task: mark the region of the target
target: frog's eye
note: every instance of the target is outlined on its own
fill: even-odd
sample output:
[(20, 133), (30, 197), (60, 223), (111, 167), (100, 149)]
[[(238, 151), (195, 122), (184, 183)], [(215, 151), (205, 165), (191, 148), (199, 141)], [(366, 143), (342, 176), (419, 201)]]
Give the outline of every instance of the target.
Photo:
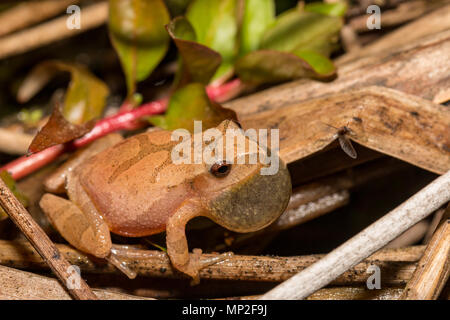
[(210, 169), (211, 174), (219, 178), (227, 176), (231, 170), (231, 164), (230, 164), (225, 161), (220, 161), (213, 164)]

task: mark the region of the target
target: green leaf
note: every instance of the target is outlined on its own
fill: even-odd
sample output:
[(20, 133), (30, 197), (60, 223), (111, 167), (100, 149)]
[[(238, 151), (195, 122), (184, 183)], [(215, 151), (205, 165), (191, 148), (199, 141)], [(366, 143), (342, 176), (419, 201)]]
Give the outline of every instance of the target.
[(347, 4), (344, 2), (327, 3), (319, 2), (315, 2), (313, 3), (307, 4), (304, 6), (304, 10), (306, 11), (319, 13), (325, 15), (337, 17), (343, 17), (345, 14), (347, 10)]
[(199, 83), (191, 83), (176, 91), (171, 98), (165, 115), (161, 116), (155, 116), (150, 118), (150, 123), (167, 130), (173, 130), (183, 128), (193, 132), (194, 126), (194, 120), (202, 121), (203, 130), (219, 125), (224, 119), (236, 119), (236, 113), (229, 109), (224, 108), (215, 102), (210, 101), (207, 95), (204, 85)]
[(105, 84), (91, 73), (83, 65), (62, 62), (53, 60), (42, 63), (36, 66), (25, 79), (22, 83), (18, 91), (17, 97), (18, 101), (22, 103), (26, 102), (30, 99), (39, 91), (59, 72), (69, 72), (71, 75), (71, 80), (65, 98), (62, 114), (68, 121), (74, 124), (82, 124), (96, 118), (100, 117), (104, 109), (109, 90)]
[(236, 15), (237, 7), (237, 0), (193, 0), (187, 11), (186, 16), (192, 25), (196, 33), (198, 42), (218, 52), (222, 57), (222, 63), (213, 78), (215, 80), (232, 72), (233, 63), (236, 56), (237, 44), (237, 38), (238, 24)]
[[(8, 172), (3, 170), (4, 171), (0, 171), (0, 179), (2, 179), (5, 184), (11, 191), (18, 200), (26, 207), (28, 204), (28, 198), (17, 188), (15, 180), (12, 177)], [(8, 216), (0, 206), (0, 221), (6, 219)]]
[(326, 57), (311, 51), (306, 51), (300, 52), (300, 56), (292, 53), (283, 52), (272, 50), (258, 50), (250, 53), (238, 60), (235, 67), (237, 73), (241, 80), (247, 83), (257, 84), (270, 83), (276, 83), (301, 78), (311, 78), (324, 79), (331, 78), (335, 73), (335, 68), (332, 62)]
[(171, 22), (166, 28), (178, 48), (181, 59), (180, 62), (180, 67), (174, 87), (180, 87), (192, 82), (197, 82), (205, 84), (208, 84), (210, 80), (220, 65), (222, 60), (220, 54), (209, 48), (196, 42), (196, 35), (194, 29), (187, 19), (182, 17), (178, 17)]
[(328, 16), (313, 12), (308, 12), (302, 11), (298, 8), (294, 8), (282, 14), (277, 20), (264, 34), (261, 44), (261, 49), (267, 49), (288, 52), (292, 52), (296, 50), (316, 50), (319, 48), (321, 53), (327, 55), (333, 43), (337, 42), (339, 32), (342, 26), (342, 19), (336, 17)]
[(184, 13), (188, 6), (191, 1), (192, 0), (164, 0), (165, 3), (172, 17), (176, 17), (182, 15)]
[(266, 30), (261, 41), (260, 50), (251, 52), (239, 59), (235, 65), (236, 72), (242, 81), (257, 84), (281, 82), (299, 78), (329, 79), (335, 75), (336, 69), (332, 62), (328, 58), (333, 50), (337, 47), (338, 34), (342, 25), (342, 18), (329, 16), (314, 12), (306, 12), (300, 6), (287, 11), (279, 16), (273, 24)]
[(169, 42), (169, 38), (164, 26), (170, 21), (169, 14), (167, 8), (162, 0), (109, 0), (109, 23), (110, 37), (113, 45), (120, 59), (126, 78), (129, 97), (136, 91), (136, 82), (146, 79), (163, 58), (168, 48)]
[(310, 50), (304, 50), (302, 51), (295, 51), (295, 55), (307, 62), (308, 64), (314, 71), (318, 77), (328, 77), (334, 75), (335, 71), (335, 67), (331, 60), (324, 56), (314, 51)]
[(241, 56), (247, 53), (258, 49), (263, 35), (268, 26), (272, 24), (275, 20), (275, 5), (273, 0), (244, 0), (244, 12), (242, 22), (240, 38), (240, 54)]

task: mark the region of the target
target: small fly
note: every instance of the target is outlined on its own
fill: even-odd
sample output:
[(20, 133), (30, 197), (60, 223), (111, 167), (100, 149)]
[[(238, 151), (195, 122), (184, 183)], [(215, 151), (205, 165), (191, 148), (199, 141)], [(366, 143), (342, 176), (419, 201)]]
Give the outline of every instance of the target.
[(348, 133), (350, 133), (350, 129), (346, 126), (342, 126), (344, 127), (339, 128), (337, 132), (338, 139), (341, 147), (344, 152), (350, 157), (354, 159), (358, 158), (357, 157), (357, 154), (352, 144), (350, 139), (347, 136)]
[(331, 125), (327, 124), (325, 124), (337, 130), (336, 135), (339, 141), (339, 143), (342, 149), (347, 155), (353, 159), (357, 159), (357, 154), (352, 144), (350, 139), (346, 135), (350, 133), (351, 130), (346, 126), (343, 126), (339, 128), (337, 128)]

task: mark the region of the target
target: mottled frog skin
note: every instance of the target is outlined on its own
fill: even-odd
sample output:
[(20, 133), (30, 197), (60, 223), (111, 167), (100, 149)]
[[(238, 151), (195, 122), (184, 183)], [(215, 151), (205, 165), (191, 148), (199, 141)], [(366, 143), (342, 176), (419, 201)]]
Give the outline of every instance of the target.
[[(275, 175), (261, 175), (260, 170), (266, 164), (239, 164), (225, 160), (212, 164), (205, 163), (187, 164), (172, 163), (172, 149), (180, 142), (171, 140), (172, 132), (163, 130), (153, 130), (123, 140), (120, 135), (113, 134), (95, 142), (86, 149), (79, 152), (52, 175), (45, 184), (47, 190), (54, 193), (66, 192), (70, 200), (48, 193), (43, 196), (40, 205), (54, 226), (68, 242), (80, 250), (101, 258), (105, 258), (125, 272), (126, 268), (111, 251), (110, 232), (127, 237), (142, 237), (166, 231), (166, 238), (168, 254), (174, 267), (198, 280), (198, 271), (208, 263), (199, 259), (201, 251), (195, 250), (193, 255), (189, 255), (185, 232), (186, 223), (196, 216), (206, 216), (227, 229), (238, 232), (252, 232), (265, 227), (277, 219), (287, 206), (291, 192), (290, 176), (282, 160)], [(223, 133), (229, 128), (239, 130), (236, 123), (226, 120), (216, 128)], [(245, 137), (246, 144), (257, 143)], [(236, 150), (235, 160), (240, 156)]]

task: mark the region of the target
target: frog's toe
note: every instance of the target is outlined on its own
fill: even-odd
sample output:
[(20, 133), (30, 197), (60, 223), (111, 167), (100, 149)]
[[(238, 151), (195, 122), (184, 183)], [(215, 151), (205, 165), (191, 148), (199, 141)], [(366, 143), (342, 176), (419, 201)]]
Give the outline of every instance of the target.
[(135, 279), (137, 275), (137, 273), (133, 270), (130, 267), (127, 263), (127, 262), (120, 258), (116, 253), (115, 249), (113, 248), (112, 248), (110, 253), (106, 258), (107, 261), (113, 265), (119, 270), (125, 274), (129, 279)]
[(202, 256), (202, 250), (197, 248), (198, 249), (193, 249), (193, 253), (190, 256), (189, 264), (185, 270), (180, 270), (187, 274), (192, 278), (191, 285), (195, 285), (199, 284), (200, 280), (200, 274), (199, 274), (202, 269), (218, 263), (230, 259), (234, 254), (231, 252), (224, 253), (217, 256), (212, 257), (208, 257)]

